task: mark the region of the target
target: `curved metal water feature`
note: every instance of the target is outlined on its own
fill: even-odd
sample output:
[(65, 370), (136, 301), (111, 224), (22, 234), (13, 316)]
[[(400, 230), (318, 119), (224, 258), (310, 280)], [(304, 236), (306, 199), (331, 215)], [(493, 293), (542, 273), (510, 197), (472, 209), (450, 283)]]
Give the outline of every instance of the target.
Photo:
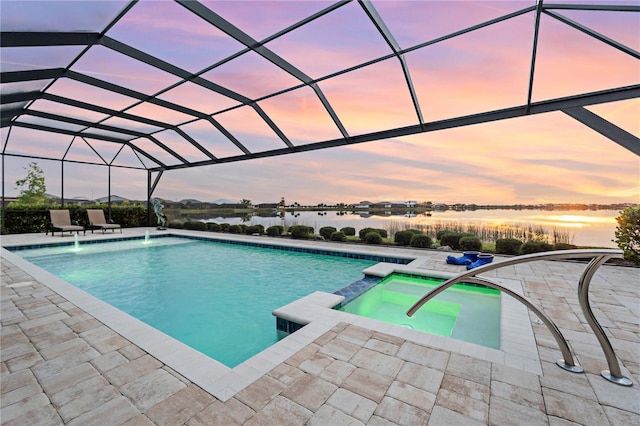
[(451, 278), (429, 292), (420, 299), (407, 311), (407, 315), (411, 316), (431, 299), (455, 284), (463, 281), (482, 284), (503, 291), (518, 300), (537, 315), (547, 327), (559, 345), (563, 359), (556, 361), (557, 365), (566, 370), (577, 373), (581, 373), (585, 370), (575, 363), (566, 340), (557, 326), (550, 318), (537, 308), (527, 298), (485, 278), (477, 276), (478, 274), (507, 266), (540, 260), (575, 259), (593, 258), (590, 262), (580, 278), (578, 286), (578, 297), (581, 309), (587, 321), (600, 344), (608, 364), (609, 370), (602, 371), (601, 375), (606, 379), (616, 384), (627, 386), (632, 386), (631, 380), (622, 375), (615, 352), (602, 328), (596, 319), (590, 307), (588, 293), (591, 280), (598, 268), (610, 258), (622, 258), (624, 253), (620, 250), (600, 249), (601, 250), (582, 249), (578, 250), (565, 250), (528, 254), (481, 266), (465, 272)]

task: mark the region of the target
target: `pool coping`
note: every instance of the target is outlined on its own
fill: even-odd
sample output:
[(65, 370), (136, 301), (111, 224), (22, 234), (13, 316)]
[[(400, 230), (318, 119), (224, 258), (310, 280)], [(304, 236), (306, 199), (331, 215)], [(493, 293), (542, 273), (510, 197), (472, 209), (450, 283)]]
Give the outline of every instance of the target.
[[(343, 296), (322, 292), (315, 292), (273, 311), (274, 315), (302, 322), (305, 326), (234, 368), (230, 368), (163, 333), (40, 268), (7, 249), (16, 245), (7, 245), (1, 248), (2, 256), (69, 301), (112, 329), (222, 401), (227, 400), (341, 322), (357, 325), (376, 331), (387, 333), (414, 342), (503, 364), (538, 374), (543, 374), (531, 324), (526, 307), (510, 297), (501, 297), (501, 349), (497, 350), (445, 337), (425, 333), (331, 309), (342, 301)], [(424, 261), (420, 256), (406, 255), (414, 261), (404, 265), (393, 263), (379, 263), (362, 271), (371, 275), (395, 272), (422, 275), (431, 275), (447, 278), (454, 275), (440, 271), (431, 271), (418, 267)], [(517, 279), (495, 279), (499, 283), (522, 295), (522, 283)], [(185, 232), (172, 232), (176, 236), (194, 236), (199, 239), (224, 240), (234, 241), (233, 236), (221, 238), (217, 235), (211, 238), (202, 235)], [(335, 252), (370, 254), (366, 247), (336, 247)], [(305, 243), (282, 241), (281, 245), (300, 247)]]

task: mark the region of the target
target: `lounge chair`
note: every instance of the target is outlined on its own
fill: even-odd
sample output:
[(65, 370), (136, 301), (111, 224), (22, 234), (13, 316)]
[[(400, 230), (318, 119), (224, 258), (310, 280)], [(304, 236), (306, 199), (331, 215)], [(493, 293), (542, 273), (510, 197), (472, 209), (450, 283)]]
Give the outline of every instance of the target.
[[(64, 232), (68, 232), (72, 233), (74, 232), (79, 233), (81, 230), (85, 236), (86, 232), (84, 227), (77, 224), (75, 225), (71, 224), (70, 214), (69, 210), (50, 210), (50, 217), (51, 221), (49, 229), (50, 227), (53, 237), (55, 232), (56, 231), (60, 231), (62, 236), (64, 236)], [(48, 235), (48, 229), (47, 232)]]
[(119, 229), (121, 234), (122, 232), (121, 225), (119, 224), (113, 223), (113, 221), (107, 221), (105, 218), (103, 209), (86, 209), (88, 216), (92, 234), (94, 229), (101, 229), (104, 235), (105, 230), (110, 229), (113, 233), (115, 229)]

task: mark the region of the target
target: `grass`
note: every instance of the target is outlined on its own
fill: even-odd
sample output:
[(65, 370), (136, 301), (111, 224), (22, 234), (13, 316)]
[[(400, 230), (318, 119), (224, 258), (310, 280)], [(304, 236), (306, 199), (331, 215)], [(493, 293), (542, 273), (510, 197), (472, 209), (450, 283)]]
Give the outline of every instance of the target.
[(549, 229), (539, 226), (515, 224), (511, 225), (500, 225), (480, 224), (473, 222), (445, 222), (441, 221), (425, 225), (417, 224), (407, 224), (403, 222), (392, 222), (385, 228), (391, 237), (397, 232), (411, 228), (417, 229), (428, 235), (435, 240), (438, 232), (446, 230), (459, 233), (467, 233), (472, 234), (479, 238), (483, 245), (493, 244), (495, 249), (495, 242), (499, 239), (508, 238), (512, 238), (520, 240), (524, 242), (530, 240), (543, 241), (552, 244), (563, 243), (570, 244), (573, 238), (569, 231), (553, 227)]

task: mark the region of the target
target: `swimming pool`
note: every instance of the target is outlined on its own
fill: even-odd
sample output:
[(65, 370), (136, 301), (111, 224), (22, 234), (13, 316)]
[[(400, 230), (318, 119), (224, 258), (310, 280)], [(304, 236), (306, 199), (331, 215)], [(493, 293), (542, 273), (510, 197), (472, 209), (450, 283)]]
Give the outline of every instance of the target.
[(310, 253), (302, 250), (294, 251), (177, 237), (152, 238), (148, 244), (141, 239), (83, 244), (76, 248), (72, 245), (45, 247), (15, 251), (22, 257), (94, 296), (131, 315), (174, 338), (232, 368), (278, 341), (273, 310), (315, 291), (332, 292), (362, 277), (362, 270), (376, 263), (376, 259), (360, 259)]
[(457, 284), (427, 303), (411, 317), (406, 316), (407, 310), (425, 294), (446, 280), (435, 278), (392, 274), (339, 309), (343, 311), (405, 327), (447, 337), (451, 337), (468, 342), (500, 350), (501, 324), (501, 305), (500, 292), (494, 289), (472, 285)]

